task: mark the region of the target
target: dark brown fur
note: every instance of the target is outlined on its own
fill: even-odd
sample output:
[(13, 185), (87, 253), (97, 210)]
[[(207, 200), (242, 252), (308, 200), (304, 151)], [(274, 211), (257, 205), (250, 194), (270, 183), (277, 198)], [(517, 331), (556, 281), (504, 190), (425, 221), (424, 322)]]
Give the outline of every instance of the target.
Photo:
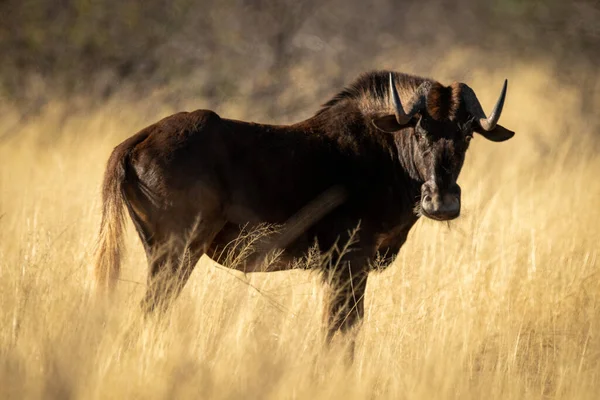
[[(238, 261), (227, 266), (248, 272), (290, 269), (295, 265), (291, 260), (302, 258), (315, 243), (321, 251), (333, 250), (327, 263), (317, 263), (328, 285), (326, 312), (328, 340), (338, 331), (347, 331), (360, 321), (364, 313), (363, 298), (368, 274), (378, 252), (393, 260), (420, 214), (416, 213), (425, 183), (433, 176), (435, 189), (456, 193), (456, 183), (472, 131), (468, 127), (468, 118), (460, 102), (460, 85), (443, 86), (436, 82), (428, 98), (427, 112), (391, 133), (381, 132), (370, 123), (374, 119), (394, 114), (389, 105), (388, 71), (366, 73), (323, 106), (313, 117), (295, 124), (283, 126), (265, 125), (222, 118), (212, 111), (181, 112), (158, 121), (117, 146), (109, 159), (103, 186), (103, 215), (96, 267), (96, 278), (100, 287), (112, 287), (118, 276), (122, 227), (122, 204), (126, 207), (145, 248), (149, 264), (148, 289), (142, 306), (148, 313), (158, 306), (163, 309), (178, 295), (202, 253), (222, 263), (239, 235), (249, 230), (271, 223), (284, 230), (258, 245), (253, 254), (234, 254)], [(401, 98), (409, 96), (426, 78), (395, 73)], [(262, 263), (266, 252), (274, 249), (283, 250), (282, 259), (266, 269)], [(357, 226), (361, 226), (351, 251), (341, 254), (335, 250), (343, 247)]]

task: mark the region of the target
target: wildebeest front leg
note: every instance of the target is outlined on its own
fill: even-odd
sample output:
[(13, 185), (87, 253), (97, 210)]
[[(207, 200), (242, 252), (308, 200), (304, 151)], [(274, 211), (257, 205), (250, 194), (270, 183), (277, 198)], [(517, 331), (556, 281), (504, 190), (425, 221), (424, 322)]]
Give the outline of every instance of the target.
[[(364, 296), (367, 284), (368, 272), (361, 270), (357, 270), (359, 266), (354, 264), (362, 261), (355, 260), (352, 265), (348, 264), (345, 265), (346, 270), (339, 271), (326, 277), (326, 287), (324, 316), (326, 327), (326, 344), (331, 344), (333, 338), (336, 333), (340, 332), (349, 339), (349, 356), (352, 360), (354, 356), (355, 339), (360, 327), (364, 313)], [(365, 267), (364, 263), (359, 267)]]

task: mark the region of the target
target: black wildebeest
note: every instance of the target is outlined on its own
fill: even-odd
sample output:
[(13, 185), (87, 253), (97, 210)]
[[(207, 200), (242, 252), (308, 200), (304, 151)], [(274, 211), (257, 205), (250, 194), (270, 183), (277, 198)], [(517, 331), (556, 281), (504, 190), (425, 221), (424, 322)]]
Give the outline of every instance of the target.
[[(314, 116), (292, 125), (268, 125), (226, 119), (209, 110), (177, 113), (156, 122), (118, 145), (109, 158), (102, 189), (103, 209), (95, 270), (97, 286), (111, 289), (118, 278), (122, 230), (126, 208), (143, 243), (149, 262), (148, 290), (141, 306), (147, 311), (166, 308), (182, 289), (200, 257), (205, 253), (214, 260), (246, 229), (271, 224), (282, 227), (267, 246), (253, 248), (244, 261), (230, 266), (246, 272), (284, 270), (299, 265), (289, 261), (300, 258), (314, 245), (321, 249), (330, 249), (349, 240), (354, 228), (360, 226), (351, 252), (334, 252), (328, 263), (318, 263), (313, 267), (323, 271), (328, 290), (325, 312), (328, 340), (338, 331), (346, 332), (363, 318), (363, 293), (375, 258), (384, 253), (390, 262), (404, 243), (411, 228), (421, 215), (441, 222), (460, 216), (461, 192), (457, 182), (471, 138), (476, 133), (496, 143), (510, 138), (515, 134), (498, 124), (506, 94), (506, 80), (494, 110), (487, 117), (473, 90), (467, 84), (455, 82), (446, 87), (434, 80), (390, 71), (377, 71), (364, 74), (325, 104)], [(279, 261), (265, 266), (263, 252), (272, 249), (279, 249)]]

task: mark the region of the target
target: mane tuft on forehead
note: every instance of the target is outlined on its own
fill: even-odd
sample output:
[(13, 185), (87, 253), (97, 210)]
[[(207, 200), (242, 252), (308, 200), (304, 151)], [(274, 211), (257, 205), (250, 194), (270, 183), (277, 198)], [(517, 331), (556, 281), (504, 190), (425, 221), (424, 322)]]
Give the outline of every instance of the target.
[(456, 119), (461, 102), (461, 93), (462, 85), (459, 83), (454, 83), (449, 86), (444, 86), (436, 82), (432, 86), (427, 98), (427, 111), (432, 118), (436, 120), (442, 120), (447, 119), (452, 120)]

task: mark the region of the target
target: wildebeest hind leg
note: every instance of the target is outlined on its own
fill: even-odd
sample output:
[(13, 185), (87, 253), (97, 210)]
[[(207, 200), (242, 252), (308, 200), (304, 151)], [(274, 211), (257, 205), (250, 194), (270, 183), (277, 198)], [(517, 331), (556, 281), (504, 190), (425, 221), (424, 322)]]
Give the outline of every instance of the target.
[(149, 265), (148, 278), (148, 286), (146, 294), (140, 305), (146, 314), (156, 311), (164, 312), (178, 296), (188, 280), (196, 264), (200, 258), (207, 250), (215, 236), (224, 224), (219, 221), (203, 221), (197, 223), (188, 235), (180, 234), (171, 234), (167, 240), (156, 241), (148, 250)]

